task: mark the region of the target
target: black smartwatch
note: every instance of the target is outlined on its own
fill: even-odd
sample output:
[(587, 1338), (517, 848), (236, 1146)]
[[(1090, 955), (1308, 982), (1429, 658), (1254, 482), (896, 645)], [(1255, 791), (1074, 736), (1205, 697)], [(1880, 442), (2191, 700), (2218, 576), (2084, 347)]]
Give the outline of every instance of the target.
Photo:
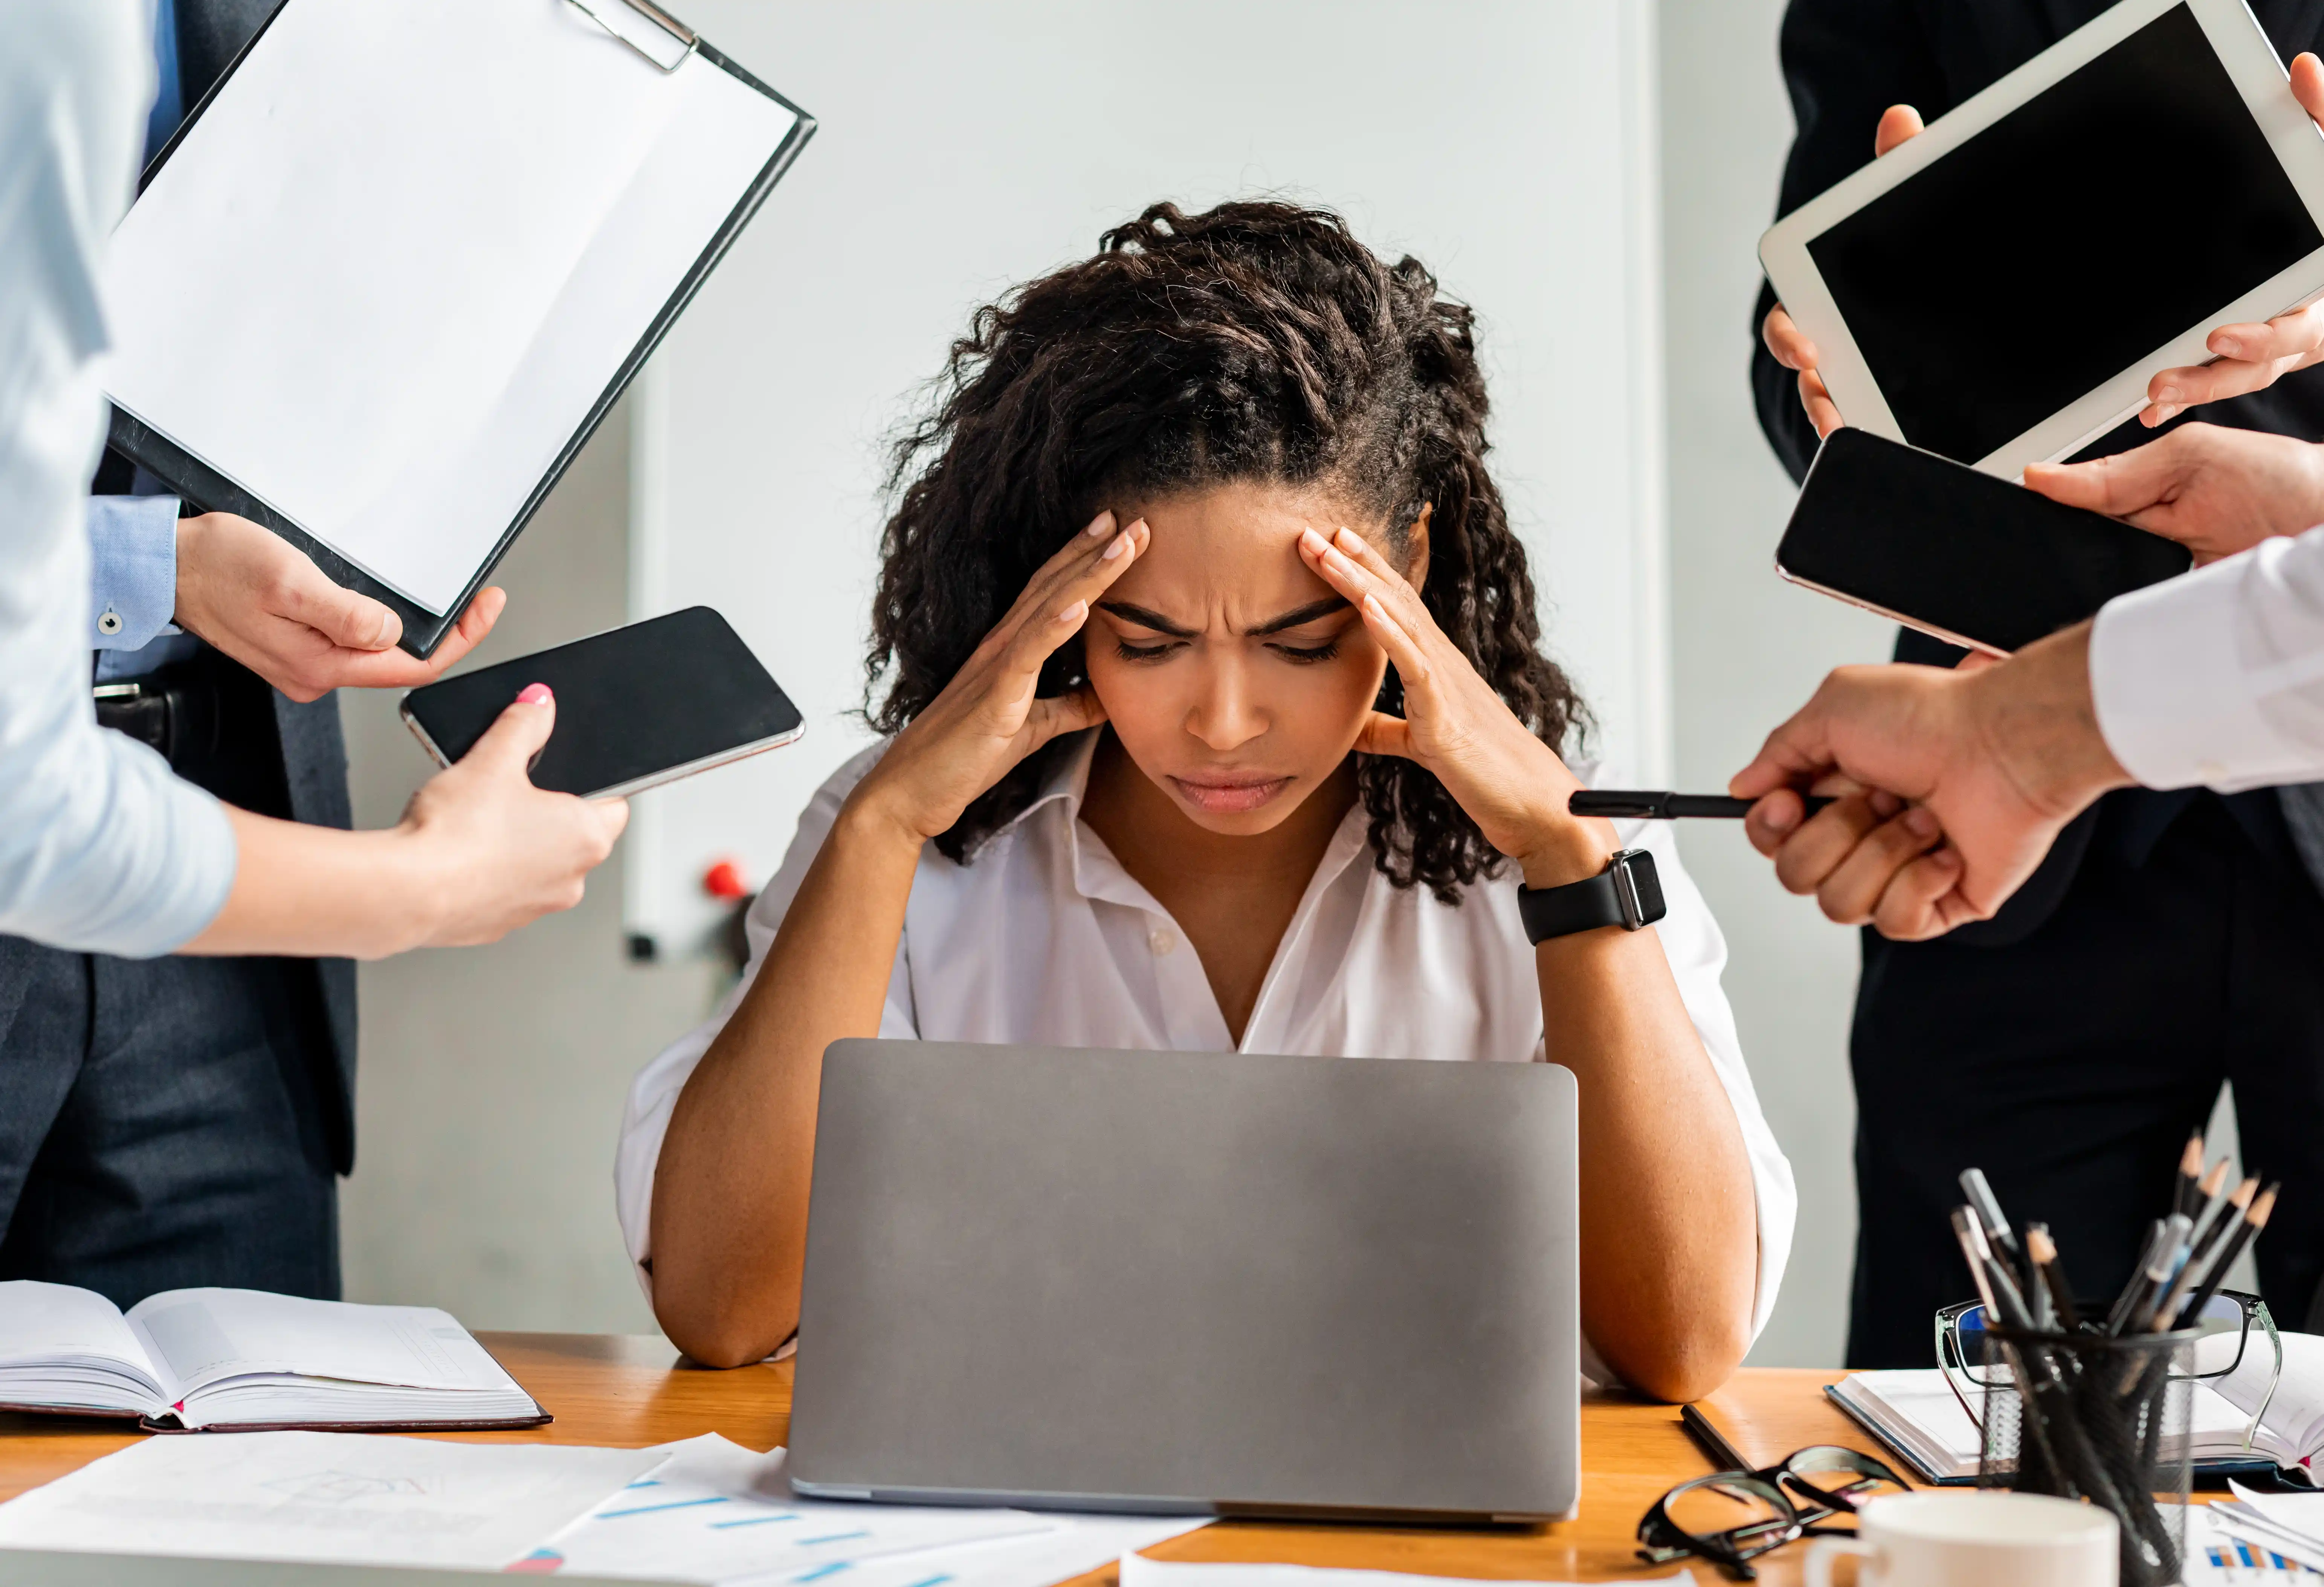
[(1601, 872), (1583, 881), (1538, 890), (1520, 885), (1517, 895), (1520, 915), (1529, 941), (1534, 943), (1610, 926), (1634, 932), (1665, 917), (1667, 909), (1653, 857), (1646, 850), (1633, 848), (1615, 852)]

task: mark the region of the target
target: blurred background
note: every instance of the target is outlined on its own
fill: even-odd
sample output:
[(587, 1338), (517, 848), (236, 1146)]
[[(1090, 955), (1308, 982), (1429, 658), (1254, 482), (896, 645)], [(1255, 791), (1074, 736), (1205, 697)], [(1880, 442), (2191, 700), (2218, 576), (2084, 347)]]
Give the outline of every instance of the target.
[[(705, 1015), (728, 974), (706, 946), (720, 911), (700, 881), (723, 858), (755, 885), (778, 863), (807, 794), (866, 737), (852, 722), (879, 523), (881, 449), (977, 303), (1094, 246), (1099, 232), (1161, 198), (1192, 208), (1253, 192), (1333, 206), (1379, 253), (1414, 252), (1479, 313), (1495, 402), (1499, 475), (1536, 561), (1551, 644), (1574, 669), (1601, 724), (1592, 749), (1623, 777), (1714, 790), (1832, 665), (1886, 657), (1886, 625), (1778, 581), (1771, 559), (1794, 493), (1757, 429), (1747, 381), (1757, 261), (1792, 126), (1775, 55), (1781, 0), (1240, 0), (1082, 6), (1033, 0), (691, 1), (677, 9), (708, 39), (819, 118), (821, 129), (634, 390), (503, 565), (512, 604), (477, 665), (696, 602), (718, 605), (802, 706), (810, 731), (796, 746), (641, 798), (631, 834), (580, 907), (487, 949), (420, 954), (364, 969), (358, 1162), (342, 1194), (348, 1298), (444, 1305), (473, 1328), (650, 1330), (613, 1218), (610, 1164), (625, 1086), (644, 1060)], [(1782, 891), (1732, 825), (1694, 824), (1681, 843), (1730, 941), (1727, 986), (1767, 1114), (1799, 1176), (1803, 1218), (1780, 1306), (1751, 1359), (1766, 1366), (1839, 1363), (1854, 1217), (1846, 1034), (1858, 960), (1855, 938)], [(343, 695), (360, 826), (391, 823), (429, 767), (385, 697)]]

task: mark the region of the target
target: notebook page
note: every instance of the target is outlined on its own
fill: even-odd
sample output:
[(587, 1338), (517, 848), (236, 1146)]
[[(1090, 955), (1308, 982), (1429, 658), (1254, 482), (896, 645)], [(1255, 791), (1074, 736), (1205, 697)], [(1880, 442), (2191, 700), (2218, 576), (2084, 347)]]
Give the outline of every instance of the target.
[(0, 1401), (13, 1398), (9, 1389), (58, 1377), (57, 1372), (37, 1370), (69, 1363), (102, 1363), (115, 1369), (105, 1375), (126, 1379), (152, 1398), (159, 1398), (163, 1391), (142, 1343), (115, 1306), (101, 1295), (78, 1287), (29, 1280), (0, 1281)]
[[(106, 273), (115, 352), (106, 384), (114, 401), (392, 587), (440, 613), (491, 550), (548, 465), (531, 431), (573, 432), (684, 272), (622, 279), (614, 312), (585, 328), (587, 345), (567, 349), (567, 380), (494, 447), (510, 384), (613, 212), (640, 180), (681, 188), (705, 216), (686, 262), (705, 246), (749, 180), (669, 165), (664, 134), (703, 101), (756, 100), (781, 127), (749, 166), (754, 174), (792, 125), (789, 114), (697, 57), (669, 75), (655, 69), (573, 6), (544, 0), (301, 0), (281, 14), (116, 231)], [(447, 467), (479, 451), (500, 466), (472, 478)]]
[(159, 1293), (131, 1309), (128, 1322), (149, 1342), (154, 1357), (176, 1380), (180, 1399), (226, 1379), (262, 1373), (280, 1373), (443, 1390), (521, 1390), (501, 1367), (449, 1315), (435, 1308), (374, 1306), (321, 1301), (241, 1289), (199, 1288)]
[[(2264, 1336), (2253, 1335), (2235, 1372), (2216, 1383), (2218, 1393), (2248, 1415), (2259, 1411), (2264, 1399), (2264, 1430), (2270, 1435), (2281, 1464), (2304, 1463), (2324, 1443), (2324, 1335), (2282, 1333), (2282, 1358), (2281, 1375), (2269, 1393), (2275, 1363)], [(2223, 1366), (2233, 1347), (2232, 1335), (2207, 1339), (2197, 1345), (2199, 1370)]]

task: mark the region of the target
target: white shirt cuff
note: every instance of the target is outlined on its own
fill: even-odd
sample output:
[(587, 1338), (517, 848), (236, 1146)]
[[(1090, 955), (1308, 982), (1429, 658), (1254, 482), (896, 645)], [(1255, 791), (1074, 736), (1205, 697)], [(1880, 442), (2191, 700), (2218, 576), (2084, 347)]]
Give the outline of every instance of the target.
[(2261, 713), (2243, 653), (2241, 628), (2246, 614), (2241, 586), (2253, 563), (2247, 553), (2113, 600), (2101, 610), (2094, 624), (2089, 659), (2092, 696), (2100, 733), (2117, 761), (2139, 783), (2156, 789), (2206, 785), (2225, 792), (2303, 780), (2314, 755), (2286, 737)]

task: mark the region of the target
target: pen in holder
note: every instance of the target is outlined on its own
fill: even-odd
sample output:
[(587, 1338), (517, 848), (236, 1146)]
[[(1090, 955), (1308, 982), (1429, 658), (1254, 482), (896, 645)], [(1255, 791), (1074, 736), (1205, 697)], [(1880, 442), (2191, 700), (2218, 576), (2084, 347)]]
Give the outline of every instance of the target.
[(2164, 1587), (2181, 1580), (2193, 1441), (2190, 1435), (2196, 1330), (2115, 1336), (2094, 1333), (2051, 1333), (1989, 1326), (1986, 1332), (1979, 1485), (2089, 1501), (2114, 1514), (2119, 1523), (2121, 1587)]

